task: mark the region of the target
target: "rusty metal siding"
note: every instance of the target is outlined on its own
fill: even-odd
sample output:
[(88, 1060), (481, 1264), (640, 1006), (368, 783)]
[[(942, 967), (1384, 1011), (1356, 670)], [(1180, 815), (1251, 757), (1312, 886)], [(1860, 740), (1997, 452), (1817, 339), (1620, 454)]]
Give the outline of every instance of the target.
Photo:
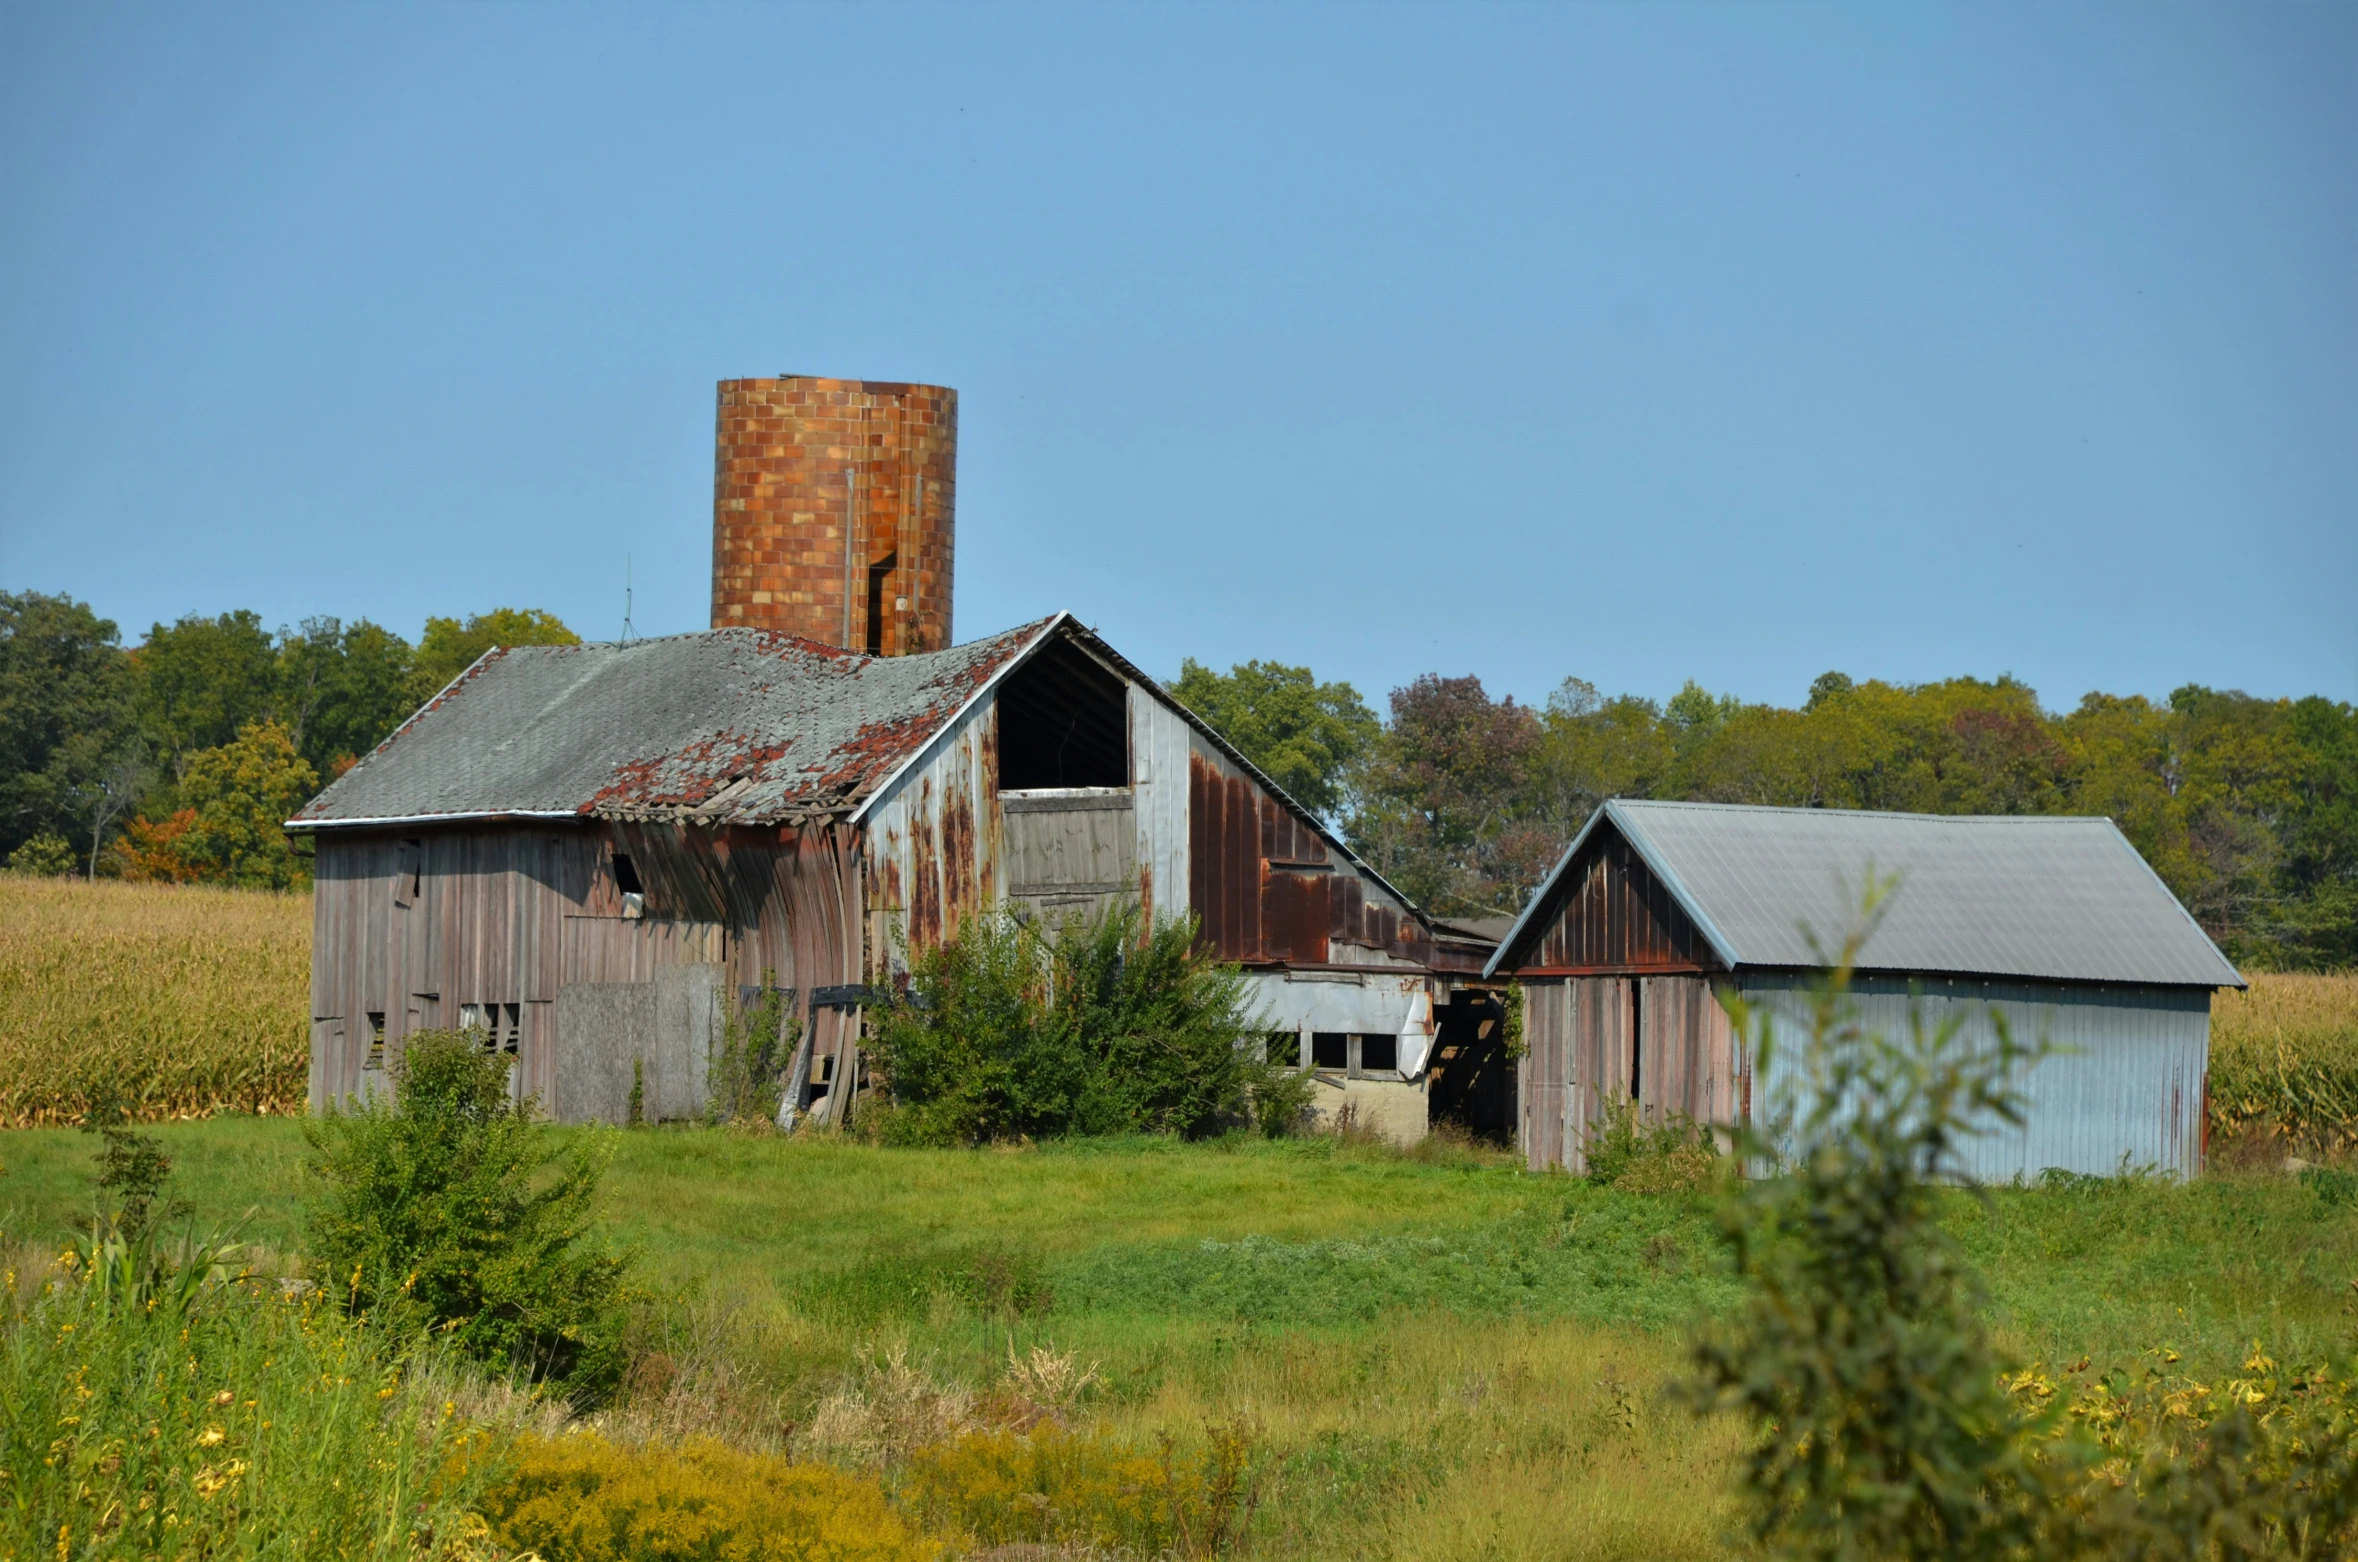
[(997, 714), (995, 697), (987, 697), (968, 709), (918, 765), (903, 773), (866, 813), (864, 845), (869, 913), (879, 925), (872, 965), (898, 956), (897, 944), (912, 952), (934, 946), (955, 933), (961, 919), (995, 906), (1007, 891), (1002, 863), (1006, 832), (997, 793)]
[[(1853, 993), (1862, 1025), (1889, 1035), (1906, 1035), (1912, 1003), (1928, 1025), (1958, 1019), (1966, 1045), (1994, 1045), (1994, 1012), (2004, 1012), (2018, 1039), (2046, 1039), (2062, 1050), (2038, 1065), (2028, 1077), (2029, 1115), (2024, 1127), (1975, 1139), (1969, 1144), (1964, 1168), (1979, 1181), (2005, 1181), (2054, 1168), (2098, 1176), (2144, 1166), (2184, 1178), (2200, 1175), (2211, 996), (2201, 988), (2096, 986), (1927, 979), (1912, 997), (1909, 983), (1893, 977), (1861, 977)], [(1807, 1032), (1810, 999), (1805, 977), (1748, 975), (1742, 982), (1747, 998), (1770, 1009), (1780, 1038), (1774, 1077), (1764, 1080), (1755, 1112), (1764, 1116), (1773, 1092), (1792, 1087)]]
[(1129, 688), (1134, 819), (1138, 834), (1136, 857), (1139, 904), (1150, 918), (1185, 915), (1192, 904), (1187, 897), (1190, 882), (1189, 782), (1192, 733), (1184, 718), (1149, 691), (1132, 682)]
[(1188, 879), (1190, 904), (1202, 920), (1204, 944), (1221, 958), (1248, 964), (1324, 965), (1336, 962), (1334, 946), (1339, 943), (1384, 953), (1425, 968), (1435, 953), (1428, 932), (1407, 908), (1326, 843), (1309, 820), (1267, 792), (1199, 736), (1193, 736), (1188, 761)]

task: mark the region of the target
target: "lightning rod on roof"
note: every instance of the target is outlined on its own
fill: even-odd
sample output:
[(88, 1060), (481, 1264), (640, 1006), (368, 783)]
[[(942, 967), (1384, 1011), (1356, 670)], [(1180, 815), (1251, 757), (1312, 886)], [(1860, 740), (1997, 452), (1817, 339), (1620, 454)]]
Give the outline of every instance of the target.
[(631, 555), (626, 553), (626, 602), (619, 643), (626, 646), (634, 642), (635, 636), (632, 619), (633, 609), (633, 591), (631, 569)]

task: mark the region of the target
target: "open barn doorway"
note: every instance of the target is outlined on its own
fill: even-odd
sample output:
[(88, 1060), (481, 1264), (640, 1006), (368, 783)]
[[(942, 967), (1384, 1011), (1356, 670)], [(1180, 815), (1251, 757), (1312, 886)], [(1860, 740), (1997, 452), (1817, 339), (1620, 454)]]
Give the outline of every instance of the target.
[(1126, 682), (1088, 654), (1060, 636), (1008, 677), (997, 697), (999, 785), (1002, 792), (1081, 788), (1127, 788), (1130, 784)]
[(1449, 992), (1448, 1001), (1433, 1010), (1436, 1030), (1429, 1073), (1429, 1108), (1431, 1121), (1454, 1123), (1474, 1138), (1505, 1147), (1513, 1144), (1516, 1110), (1514, 1059), (1509, 1056), (1505, 1005), (1499, 992), (1462, 986)]

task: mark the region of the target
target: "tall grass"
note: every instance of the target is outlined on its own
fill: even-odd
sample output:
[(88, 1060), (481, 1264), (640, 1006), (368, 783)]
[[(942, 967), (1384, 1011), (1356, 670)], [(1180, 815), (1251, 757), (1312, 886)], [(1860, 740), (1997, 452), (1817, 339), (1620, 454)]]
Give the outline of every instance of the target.
[(2254, 974), (2248, 992), (2220, 992), (2213, 1001), (2210, 1102), (2212, 1130), (2229, 1141), (2260, 1142), (2329, 1156), (2358, 1151), (2358, 974)]
[(222, 1112), (301, 1112), (307, 1088), (311, 897), (186, 886), (86, 883), (0, 875), (0, 1124), (14, 1127), (79, 1122), (96, 1093), (112, 1091), (127, 1116), (143, 1121)]

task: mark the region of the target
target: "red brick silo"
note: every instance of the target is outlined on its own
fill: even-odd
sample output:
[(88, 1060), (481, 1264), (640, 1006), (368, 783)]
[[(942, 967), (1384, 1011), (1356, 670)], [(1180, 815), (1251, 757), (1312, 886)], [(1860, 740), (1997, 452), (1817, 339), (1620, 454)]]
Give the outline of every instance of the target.
[(718, 388), (713, 561), (712, 627), (752, 626), (885, 655), (935, 649), (951, 644), (957, 392), (942, 386), (791, 376), (720, 381)]

